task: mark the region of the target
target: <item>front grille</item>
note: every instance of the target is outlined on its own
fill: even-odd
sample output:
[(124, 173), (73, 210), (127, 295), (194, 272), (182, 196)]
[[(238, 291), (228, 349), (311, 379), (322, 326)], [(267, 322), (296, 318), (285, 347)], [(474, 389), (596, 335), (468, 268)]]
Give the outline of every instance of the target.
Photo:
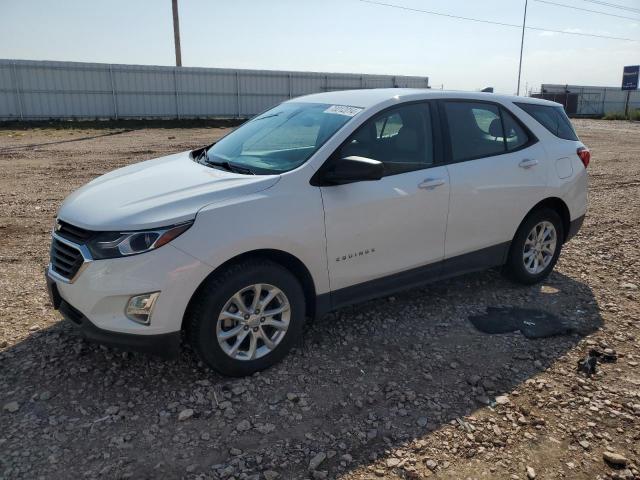
[(53, 238), (52, 240), (50, 256), (52, 270), (66, 279), (71, 280), (76, 274), (83, 263), (84, 259), (81, 253), (78, 249)]
[(70, 224), (63, 221), (58, 220), (58, 226), (55, 233), (62, 237), (75, 243), (82, 244), (86, 242), (94, 233), (94, 232), (80, 228)]

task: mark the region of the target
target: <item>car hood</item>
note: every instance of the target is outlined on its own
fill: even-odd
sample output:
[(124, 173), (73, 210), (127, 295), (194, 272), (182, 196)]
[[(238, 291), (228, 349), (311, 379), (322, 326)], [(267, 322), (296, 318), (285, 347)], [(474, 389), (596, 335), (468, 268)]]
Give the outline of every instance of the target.
[(101, 231), (157, 228), (193, 219), (199, 209), (207, 205), (243, 195), (253, 194), (273, 186), (279, 179), (279, 175), (243, 175), (212, 168), (194, 162), (189, 151), (139, 163), (115, 170), (93, 180), (70, 195), (63, 203), (57, 218), (82, 228)]

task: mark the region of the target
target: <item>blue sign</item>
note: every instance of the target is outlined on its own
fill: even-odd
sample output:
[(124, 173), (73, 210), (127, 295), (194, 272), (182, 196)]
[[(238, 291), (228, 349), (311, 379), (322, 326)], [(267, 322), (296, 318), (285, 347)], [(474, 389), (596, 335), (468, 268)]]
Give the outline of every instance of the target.
[(640, 74), (640, 64), (635, 66), (625, 66), (623, 71), (622, 90), (636, 90), (638, 87), (638, 82)]

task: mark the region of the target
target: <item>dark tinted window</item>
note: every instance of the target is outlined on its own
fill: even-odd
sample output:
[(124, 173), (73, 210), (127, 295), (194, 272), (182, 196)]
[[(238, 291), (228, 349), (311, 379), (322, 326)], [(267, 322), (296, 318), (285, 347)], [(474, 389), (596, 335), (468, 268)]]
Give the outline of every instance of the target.
[(445, 102), (445, 107), (452, 149), (452, 160), (457, 161), (499, 154), (505, 152), (504, 134), (498, 108), (492, 104), (471, 102), (457, 102)]
[(341, 158), (349, 156), (360, 156), (384, 162), (386, 176), (425, 168), (433, 164), (433, 146), (431, 120), (428, 104), (411, 104), (392, 109), (368, 121), (360, 127), (340, 149), (339, 154)]
[(512, 115), (502, 108), (503, 121), (506, 137), (507, 150), (510, 151), (516, 150), (527, 144), (530, 140), (528, 135)]
[(517, 103), (517, 105), (528, 113), (554, 135), (560, 138), (568, 140), (578, 140), (574, 130), (564, 110), (561, 106), (553, 106), (523, 103)]

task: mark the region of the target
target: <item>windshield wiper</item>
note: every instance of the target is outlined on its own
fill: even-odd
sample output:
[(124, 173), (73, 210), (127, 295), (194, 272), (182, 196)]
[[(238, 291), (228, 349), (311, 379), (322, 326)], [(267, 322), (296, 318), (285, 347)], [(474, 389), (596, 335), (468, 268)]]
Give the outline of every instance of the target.
[(237, 165), (225, 160), (218, 161), (210, 160), (208, 156), (208, 151), (214, 144), (209, 146), (202, 149), (195, 159), (199, 163), (207, 165), (216, 168), (218, 168), (235, 173), (238, 173), (248, 175), (256, 175), (251, 169)]
[(212, 166), (221, 168), (225, 170), (230, 172), (248, 175), (256, 175), (251, 169), (233, 164), (227, 161), (213, 161), (205, 159), (205, 163)]
[(271, 114), (260, 117), (255, 119), (254, 121), (257, 121), (266, 119), (279, 116), (281, 114), (279, 113), (274, 113), (276, 114)]
[(198, 163), (203, 163), (203, 160), (206, 164), (207, 155), (207, 152), (208, 148), (204, 147), (195, 159)]

